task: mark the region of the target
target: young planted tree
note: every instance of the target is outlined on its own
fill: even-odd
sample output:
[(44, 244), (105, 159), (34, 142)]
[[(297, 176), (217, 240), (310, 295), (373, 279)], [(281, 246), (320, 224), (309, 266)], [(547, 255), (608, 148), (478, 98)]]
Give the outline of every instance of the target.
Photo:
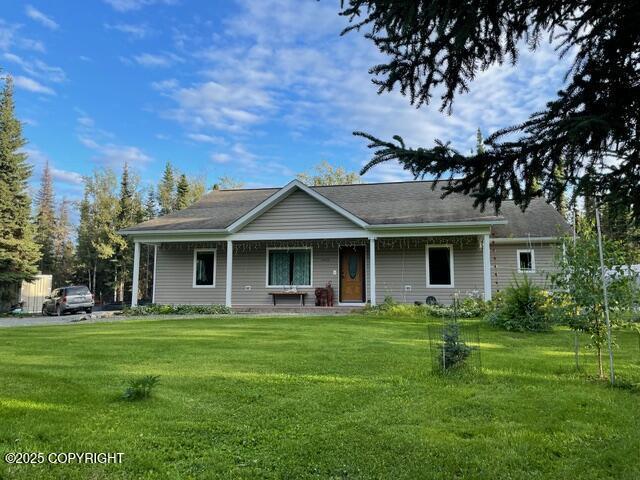
[[(598, 374), (602, 379), (604, 375), (602, 352), (607, 343), (607, 330), (604, 314), (604, 298), (597, 235), (592, 221), (583, 219), (579, 224), (579, 234), (575, 240), (568, 237), (563, 239), (564, 251), (557, 259), (558, 269), (550, 278), (553, 286), (559, 292), (560, 298), (555, 303), (555, 310), (560, 320), (564, 320), (572, 329), (589, 334), (591, 341), (591, 346), (595, 349), (598, 367)], [(628, 265), (634, 263), (637, 256), (635, 251), (625, 242), (605, 238), (603, 240), (604, 263), (607, 270), (607, 286), (609, 307), (614, 311), (627, 309), (632, 305), (635, 288), (635, 279), (629, 275)]]
[(370, 69), (379, 94), (397, 89), (417, 108), (430, 103), (435, 95), (440, 95), (440, 110), (451, 113), (455, 96), (468, 92), (479, 73), (507, 61), (515, 66), (521, 47), (537, 50), (544, 41), (555, 41), (560, 55), (575, 55), (573, 64), (566, 73), (564, 88), (540, 111), (532, 113), (526, 122), (499, 130), (487, 139), (485, 151), (464, 155), (444, 140), (437, 140), (433, 146), (409, 147), (398, 134), (388, 141), (365, 132), (354, 132), (368, 140), (375, 154), (360, 174), (383, 162), (396, 161), (418, 178), (427, 175), (444, 181), (445, 193), (460, 192), (473, 195), (477, 205), (493, 204), (498, 210), (503, 200), (512, 199), (524, 209), (534, 197), (556, 198), (570, 186), (574, 195), (599, 197), (604, 204), (611, 199), (627, 199), (635, 222), (640, 223), (640, 71), (640, 9), (636, 3), (622, 0), (569, 0), (558, 2), (535, 0), (524, 2), (476, 2), (376, 0), (343, 0), (341, 14), (354, 23), (342, 33), (362, 30), (386, 58)]
[(11, 77), (7, 77), (0, 95), (0, 309), (5, 308), (17, 299), (17, 293), (23, 280), (32, 280), (37, 272), (37, 265), (40, 258), (39, 246), (33, 241), (33, 228), (31, 222), (31, 200), (29, 196), (27, 183), (32, 171), (27, 163), (27, 155), (20, 150), (27, 143), (22, 136), (22, 125), (15, 116), (15, 108), (13, 96), (13, 83)]
[(314, 167), (311, 172), (302, 172), (297, 175), (297, 179), (306, 184), (314, 186), (337, 185), (360, 183), (362, 181), (358, 173), (346, 171), (343, 167), (334, 167), (326, 161), (322, 161)]
[(47, 161), (43, 168), (40, 187), (35, 198), (35, 228), (34, 239), (40, 247), (41, 257), (39, 266), (42, 273), (49, 274), (53, 273), (56, 255), (54, 243), (54, 235), (56, 228), (55, 207), (55, 203), (51, 170)]

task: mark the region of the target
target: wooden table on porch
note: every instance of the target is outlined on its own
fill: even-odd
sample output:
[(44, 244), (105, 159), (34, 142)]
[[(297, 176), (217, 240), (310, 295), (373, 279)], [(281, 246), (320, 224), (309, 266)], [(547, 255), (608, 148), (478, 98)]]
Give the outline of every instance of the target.
[(304, 306), (305, 304), (305, 300), (307, 293), (305, 292), (292, 292), (283, 291), (279, 292), (269, 292), (268, 294), (272, 296), (273, 300), (273, 304), (275, 307), (276, 303), (276, 297), (278, 296), (289, 297), (299, 297), (300, 299), (300, 305)]

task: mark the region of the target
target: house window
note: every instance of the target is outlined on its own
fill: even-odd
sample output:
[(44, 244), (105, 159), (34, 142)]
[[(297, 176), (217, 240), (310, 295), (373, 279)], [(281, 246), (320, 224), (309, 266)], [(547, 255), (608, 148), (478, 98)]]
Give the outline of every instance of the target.
[(525, 250), (517, 250), (517, 257), (518, 273), (531, 273), (535, 272), (535, 261), (534, 250), (530, 249)]
[(216, 249), (194, 249), (194, 255), (193, 288), (211, 288), (215, 287), (216, 261)]
[(312, 275), (312, 256), (310, 247), (302, 249), (267, 249), (267, 287), (290, 286), (303, 286), (310, 287)]
[(427, 278), (427, 287), (454, 287), (453, 256), (453, 250), (451, 245), (439, 245), (437, 246), (427, 246), (426, 264)]

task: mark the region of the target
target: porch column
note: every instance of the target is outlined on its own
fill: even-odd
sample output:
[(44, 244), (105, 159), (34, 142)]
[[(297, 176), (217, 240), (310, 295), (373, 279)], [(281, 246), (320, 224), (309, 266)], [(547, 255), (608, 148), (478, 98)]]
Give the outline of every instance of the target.
[(156, 277), (157, 265), (158, 245), (154, 243), (154, 252), (153, 273), (152, 294), (152, 303), (156, 304), (155, 303), (156, 293)]
[(484, 284), (484, 300), (489, 302), (492, 298), (491, 283), (491, 268), (490, 245), (490, 235), (487, 234), (483, 236), (483, 245), (482, 249), (483, 255), (483, 262)]
[(226, 261), (226, 278), (225, 285), (226, 289), (225, 298), (225, 305), (230, 308), (232, 304), (232, 280), (233, 258), (233, 244), (232, 240), (227, 240)]
[(134, 259), (132, 281), (132, 293), (131, 306), (133, 307), (137, 306), (138, 301), (139, 273), (140, 251), (140, 244), (138, 241), (134, 241)]
[(375, 307), (376, 303), (376, 242), (375, 238), (370, 238), (369, 258), (370, 262), (369, 268), (370, 284), (370, 304)]

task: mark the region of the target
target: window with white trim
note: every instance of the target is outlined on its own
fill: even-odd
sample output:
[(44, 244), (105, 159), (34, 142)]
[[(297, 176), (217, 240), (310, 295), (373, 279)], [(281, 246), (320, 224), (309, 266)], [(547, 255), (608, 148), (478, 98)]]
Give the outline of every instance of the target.
[(211, 288), (215, 287), (216, 266), (217, 254), (216, 249), (194, 249), (193, 268), (193, 288)]
[(517, 250), (517, 264), (519, 273), (535, 273), (535, 257), (533, 249), (524, 249), (522, 250)]
[(288, 286), (307, 287), (311, 287), (312, 269), (312, 252), (311, 248), (303, 248), (281, 249), (273, 248), (275, 249), (267, 249), (267, 287), (284, 287)]
[(426, 249), (426, 261), (427, 287), (454, 287), (454, 274), (453, 249), (451, 245), (428, 245)]

